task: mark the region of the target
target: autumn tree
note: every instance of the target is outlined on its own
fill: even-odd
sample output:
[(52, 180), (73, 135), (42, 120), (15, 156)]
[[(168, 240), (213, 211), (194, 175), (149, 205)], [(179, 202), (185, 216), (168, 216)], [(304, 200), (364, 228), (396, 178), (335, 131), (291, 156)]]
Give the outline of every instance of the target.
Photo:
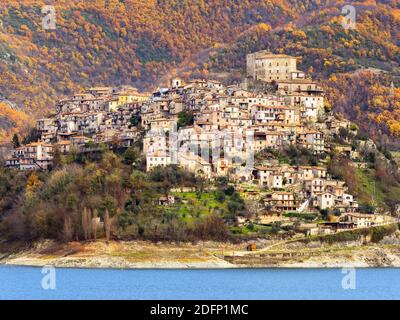
[(36, 192), (40, 187), (42, 184), (36, 172), (32, 172), (29, 177), (26, 184), (26, 194), (28, 198), (31, 198)]

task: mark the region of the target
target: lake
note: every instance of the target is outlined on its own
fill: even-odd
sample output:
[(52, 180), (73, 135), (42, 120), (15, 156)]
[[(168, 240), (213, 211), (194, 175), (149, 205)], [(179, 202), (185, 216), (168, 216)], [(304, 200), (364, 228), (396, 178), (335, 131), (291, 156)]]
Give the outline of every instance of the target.
[(394, 268), (378, 268), (347, 270), (343, 274), (341, 269), (235, 269), (201, 270), (133, 270), (98, 269), (72, 269), (60, 268), (46, 270), (42, 274), (42, 268), (9, 266), (0, 266), (0, 299), (184, 299), (366, 299), (400, 299), (400, 269)]

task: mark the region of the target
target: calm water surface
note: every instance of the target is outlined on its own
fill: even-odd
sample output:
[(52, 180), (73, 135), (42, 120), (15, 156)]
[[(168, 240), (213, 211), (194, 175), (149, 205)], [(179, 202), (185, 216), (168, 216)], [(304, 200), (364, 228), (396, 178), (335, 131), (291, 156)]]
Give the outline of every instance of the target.
[(356, 269), (355, 289), (342, 289), (342, 280), (345, 275), (341, 269), (238, 269), (216, 270), (123, 270), (101, 269), (72, 269), (56, 268), (55, 289), (43, 290), (42, 285), (42, 280), (46, 275), (41, 272), (42, 268), (7, 266), (0, 266), (0, 299), (400, 299), (400, 269)]

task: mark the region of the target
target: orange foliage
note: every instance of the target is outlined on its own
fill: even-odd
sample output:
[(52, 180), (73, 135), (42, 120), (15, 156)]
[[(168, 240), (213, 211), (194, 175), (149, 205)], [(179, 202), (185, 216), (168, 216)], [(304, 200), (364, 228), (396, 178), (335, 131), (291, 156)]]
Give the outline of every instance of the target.
[(29, 128), (33, 123), (31, 118), (26, 114), (22, 111), (18, 111), (13, 109), (7, 104), (3, 102), (0, 102), (0, 121), (3, 119), (7, 124), (7, 126), (3, 126), (6, 128), (0, 128), (0, 144), (7, 143), (11, 142), (12, 136), (16, 133), (20, 133), (24, 135), (26, 134)]
[[(221, 0), (178, 1), (159, 0), (94, 0), (90, 1), (62, 0), (49, 2), (44, 0), (2, 0), (0, 6), (0, 93), (34, 116), (52, 110), (57, 99), (93, 85), (109, 85), (130, 84), (142, 89), (151, 89), (172, 70), (179, 70), (181, 63), (194, 64), (190, 70), (183, 68), (188, 75), (209, 75), (215, 70), (235, 72), (244, 68), (246, 53), (262, 49), (269, 49), (279, 53), (287, 53), (303, 58), (300, 65), (303, 70), (311, 70), (314, 77), (328, 79), (331, 74), (353, 71), (365, 63), (389, 69), (399, 65), (400, 49), (397, 41), (400, 37), (398, 25), (399, 12), (395, 2), (357, 1), (357, 30), (345, 31), (339, 23), (343, 1)], [(41, 7), (51, 2), (56, 8), (56, 30), (43, 30)], [(375, 118), (389, 106), (384, 94), (374, 93), (372, 113)], [(194, 58), (196, 54), (210, 47), (221, 53), (221, 57), (212, 57), (208, 60)], [(388, 118), (385, 114), (385, 123), (390, 120), (398, 120), (396, 115)], [(398, 102), (392, 102), (398, 112)], [(354, 110), (360, 104), (354, 103)]]

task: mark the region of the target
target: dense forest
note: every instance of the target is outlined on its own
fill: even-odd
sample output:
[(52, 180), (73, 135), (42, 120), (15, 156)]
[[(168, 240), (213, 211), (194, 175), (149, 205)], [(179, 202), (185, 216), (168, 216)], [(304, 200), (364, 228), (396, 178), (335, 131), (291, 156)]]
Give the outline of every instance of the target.
[[(61, 0), (54, 3), (56, 11), (56, 29), (44, 30), (42, 26), (42, 6), (48, 2), (41, 0), (3, 0), (0, 5), (0, 100), (11, 101), (0, 108), (0, 138), (2, 142), (8, 141), (19, 128), (23, 129), (30, 119), (52, 110), (56, 99), (91, 85), (109, 85), (130, 84), (144, 90), (151, 90), (159, 84), (159, 79), (167, 80), (166, 75), (184, 70), (185, 76), (226, 76), (228, 71), (240, 76), (244, 70), (246, 53), (266, 48), (278, 53), (282, 52), (300, 57), (301, 69), (326, 82), (332, 106), (356, 121), (376, 138), (392, 142), (399, 138), (398, 98), (400, 51), (400, 2), (393, 0), (355, 2), (357, 21), (356, 30), (345, 30), (341, 25), (341, 9), (347, 2), (337, 0), (319, 1), (271, 0), (267, 1), (255, 0), (172, 1), (104, 0), (74, 1)], [(362, 88), (364, 101), (356, 101), (342, 88), (349, 88), (349, 83)], [(353, 74), (363, 67), (375, 68), (368, 81)], [(387, 90), (394, 90), (394, 99), (384, 98)], [(386, 71), (385, 77), (376, 74), (377, 69)]]

